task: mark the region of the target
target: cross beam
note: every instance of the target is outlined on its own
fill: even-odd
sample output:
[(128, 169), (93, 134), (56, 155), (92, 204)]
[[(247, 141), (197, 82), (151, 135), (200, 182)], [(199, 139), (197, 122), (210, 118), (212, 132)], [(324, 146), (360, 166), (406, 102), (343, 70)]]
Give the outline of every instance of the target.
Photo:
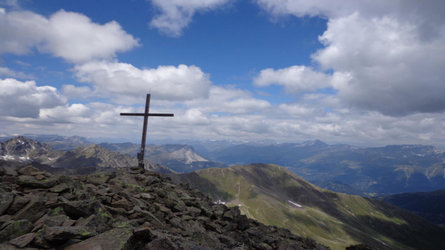
[(120, 113), (121, 116), (144, 116), (144, 120), (143, 127), (142, 135), (141, 148), (139, 153), (137, 154), (138, 162), (139, 167), (143, 169), (144, 167), (144, 156), (146, 141), (147, 127), (148, 117), (151, 116), (169, 117), (173, 117), (174, 115), (175, 114), (165, 113), (149, 113), (150, 99), (151, 95), (147, 93), (146, 98), (145, 113)]

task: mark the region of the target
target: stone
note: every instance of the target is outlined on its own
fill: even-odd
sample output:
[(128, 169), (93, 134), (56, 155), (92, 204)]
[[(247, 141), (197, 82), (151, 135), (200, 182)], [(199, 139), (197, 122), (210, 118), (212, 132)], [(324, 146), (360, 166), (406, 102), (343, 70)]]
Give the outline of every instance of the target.
[(5, 191), (4, 189), (0, 189), (0, 215), (2, 215), (5, 213), (12, 203), (14, 199), (14, 195), (11, 193)]
[(23, 235), (22, 235), (10, 241), (9, 243), (15, 246), (20, 248), (24, 248), (26, 246), (34, 239), (35, 235), (35, 233), (28, 233)]
[(53, 177), (47, 178), (41, 180), (37, 180), (35, 177), (28, 175), (20, 175), (18, 179), (18, 184), (25, 187), (38, 188), (48, 188), (52, 187), (57, 184), (57, 179)]
[(8, 214), (14, 214), (18, 212), (21, 209), (27, 204), (28, 204), (31, 199), (29, 196), (15, 196), (14, 200), (12, 204), (7, 211)]
[(75, 201), (69, 201), (62, 204), (61, 205), (66, 214), (71, 218), (76, 219), (82, 217), (86, 217), (92, 214), (96, 213), (100, 206), (99, 202), (96, 200), (79, 200)]
[(4, 175), (14, 176), (18, 176), (18, 174), (16, 170), (14, 168), (10, 167), (5, 167), (3, 168), (4, 170)]
[(155, 198), (150, 194), (148, 193), (140, 193), (140, 195), (139, 193), (140, 197), (146, 200), (151, 200)]
[(128, 228), (115, 228), (98, 235), (76, 244), (71, 245), (66, 247), (64, 250), (88, 250), (86, 249), (97, 250), (101, 249), (104, 250), (118, 250), (125, 249), (124, 247), (125, 245), (132, 235), (132, 230)]
[(173, 250), (180, 249), (179, 246), (172, 242), (169, 238), (165, 237), (161, 238), (159, 238), (152, 241), (147, 244), (146, 244), (144, 249), (156, 249)]
[(7, 222), (7, 225), (3, 225), (2, 229), (0, 231), (0, 242), (7, 241), (13, 239), (22, 235), (28, 233), (32, 230), (33, 226), (31, 222), (25, 219), (20, 220), (12, 221)]
[(44, 227), (43, 230), (43, 236), (45, 240), (51, 243), (54, 243), (59, 244), (64, 242), (70, 239), (75, 238), (83, 239), (88, 238), (94, 235), (95, 234), (91, 232), (86, 229), (87, 228), (75, 226), (71, 227), (56, 226), (54, 227)]
[(61, 193), (65, 191), (69, 190), (70, 187), (66, 183), (62, 183), (57, 185), (56, 185), (50, 189), (48, 190), (51, 192), (57, 193)]
[(41, 196), (33, 196), (26, 206), (16, 213), (13, 218), (17, 220), (22, 219), (26, 219), (33, 223), (44, 215), (47, 211), (47, 209), (43, 200)]
[(122, 208), (126, 210), (130, 210), (133, 206), (132, 205), (127, 199), (123, 198), (122, 199), (115, 201), (112, 202), (111, 205), (112, 206), (116, 208)]
[(40, 170), (30, 165), (26, 166), (18, 170), (17, 172), (22, 175), (36, 175), (40, 173), (41, 173)]

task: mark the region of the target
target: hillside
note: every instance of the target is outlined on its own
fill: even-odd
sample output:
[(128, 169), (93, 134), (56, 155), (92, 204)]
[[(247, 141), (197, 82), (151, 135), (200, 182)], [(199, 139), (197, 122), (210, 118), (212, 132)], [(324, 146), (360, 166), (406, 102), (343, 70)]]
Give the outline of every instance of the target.
[(288, 143), (263, 145), (245, 144), (230, 146), (207, 152), (209, 159), (222, 162), (226, 164), (247, 164), (259, 162), (286, 166), (293, 172), (313, 183), (337, 192), (346, 192), (352, 194), (379, 195), (412, 192), (431, 191), (445, 188), (445, 165), (445, 152), (432, 146), (414, 145), (398, 145), (370, 148), (360, 148), (347, 145), (329, 145), (320, 141), (309, 141), (302, 143)]
[(252, 164), (254, 165), (242, 166), (238, 165), (223, 169), (206, 169), (173, 177), (180, 182), (186, 182), (195, 187), (230, 206), (238, 206), (243, 214), (269, 225), (274, 225), (286, 228), (299, 235), (312, 238), (321, 243), (336, 249), (344, 249), (347, 245), (362, 243), (383, 249), (441, 249), (445, 248), (445, 243), (442, 239), (444, 231), (423, 219), (405, 211), (380, 201), (361, 197), (328, 191), (311, 184), (282, 167), (262, 164)]
[(292, 235), (288, 230), (261, 224), (242, 215), (237, 207), (229, 208), (220, 204), (215, 204), (207, 197), (185, 185), (174, 185), (169, 179), (151, 171), (117, 169), (111, 172), (80, 176), (57, 176), (42, 172), (35, 168), (29, 166), (16, 170), (0, 168), (0, 249), (65, 249), (69, 250), (84, 249), (130, 250), (135, 249), (319, 249), (328, 249), (312, 240)]
[(388, 196), (382, 199), (387, 202), (402, 208), (410, 211), (430, 221), (439, 225), (445, 226), (445, 190), (440, 190), (432, 192), (423, 192), (409, 193), (399, 194)]

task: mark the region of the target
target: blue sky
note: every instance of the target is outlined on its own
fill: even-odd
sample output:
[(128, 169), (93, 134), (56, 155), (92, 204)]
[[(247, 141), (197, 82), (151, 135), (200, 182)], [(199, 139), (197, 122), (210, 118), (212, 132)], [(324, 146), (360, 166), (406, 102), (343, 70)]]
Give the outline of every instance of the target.
[(445, 101), (444, 67), (445, 33), (444, 3), (437, 1), (420, 2), (412, 0), (403, 1), (253, 0), (184, 0), (80, 1), (65, 0), (27, 1), (0, 0), (0, 134), (8, 135), (29, 133), (74, 135), (135, 140), (139, 137), (141, 122), (136, 118), (120, 118), (119, 111), (141, 111), (145, 93), (151, 90), (153, 110), (175, 112), (174, 119), (150, 119), (150, 137), (154, 139), (206, 139), (250, 141), (271, 140), (280, 142), (319, 139), (332, 143), (348, 143), (357, 145), (424, 144), (445, 145), (444, 119)]

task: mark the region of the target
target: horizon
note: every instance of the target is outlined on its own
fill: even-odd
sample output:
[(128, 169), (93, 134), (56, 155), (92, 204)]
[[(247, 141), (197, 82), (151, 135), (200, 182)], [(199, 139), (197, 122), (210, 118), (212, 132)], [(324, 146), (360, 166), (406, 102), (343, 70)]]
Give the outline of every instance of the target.
[(445, 150), (445, 83), (445, 56), (445, 1), (433, 0), (426, 3), (413, 0), (377, 1), (356, 1), (302, 0), (290, 1), (256, 0), (250, 1), (228, 0), (169, 1), (149, 0), (115, 1), (58, 0), (36, 1), (0, 0), (0, 135), (49, 133), (94, 138), (122, 139), (138, 143), (142, 128), (142, 118), (119, 117), (119, 112), (142, 112), (146, 93), (152, 93), (151, 112), (174, 113), (176, 117), (149, 119), (147, 141), (213, 140), (286, 143), (320, 140), (330, 145), (343, 144), (365, 147), (392, 145), (431, 145)]
[[(320, 142), (330, 146), (337, 146), (344, 145), (362, 149), (373, 148), (381, 148), (395, 146), (431, 146), (440, 150), (445, 150), (445, 147), (429, 144), (396, 144), (374, 145), (359, 145), (340, 143), (330, 143), (317, 139), (301, 141), (278, 142), (276, 141), (247, 141), (225, 140), (192, 140), (185, 139), (181, 140), (161, 140), (163, 139), (152, 142), (148, 141), (145, 146), (179, 145), (192, 146), (203, 143), (230, 143), (232, 146), (237, 145), (259, 145), (268, 146), (273, 145), (294, 144), (298, 145), (303, 144), (316, 142)], [(69, 138), (76, 137), (81, 139), (85, 139), (89, 143), (98, 145), (107, 143), (114, 144), (130, 143), (136, 145), (140, 145), (140, 141), (135, 140), (133, 141), (122, 138), (109, 138), (74, 136), (67, 136), (55, 134), (32, 134), (12, 135), (0, 134), (0, 142), (2, 142), (13, 138), (22, 136), (34, 140), (41, 142), (38, 138), (32, 138), (35, 137), (58, 137)]]

